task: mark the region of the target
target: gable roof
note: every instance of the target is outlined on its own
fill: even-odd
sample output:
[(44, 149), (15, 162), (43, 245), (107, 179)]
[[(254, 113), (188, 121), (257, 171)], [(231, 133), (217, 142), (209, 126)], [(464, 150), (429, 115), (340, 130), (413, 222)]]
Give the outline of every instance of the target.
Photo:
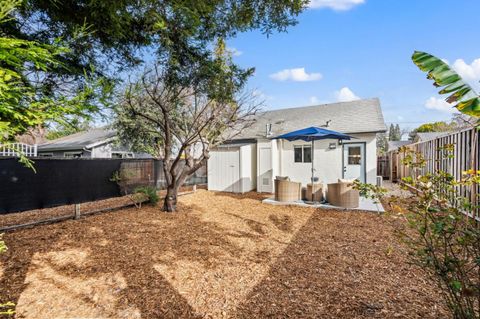
[(388, 151), (393, 151), (398, 149), (403, 146), (408, 145), (413, 143), (413, 141), (388, 141)]
[(432, 140), (442, 136), (450, 134), (449, 132), (418, 132), (420, 133), (416, 133), (415, 140), (415, 141), (419, 142)]
[(103, 144), (108, 142), (113, 139), (116, 135), (115, 131), (104, 128), (96, 128), (86, 131), (77, 133), (56, 139), (42, 144), (38, 146), (38, 151), (52, 151), (75, 150), (80, 150), (86, 148), (90, 148), (94, 146)]
[[(379, 99), (374, 98), (347, 102), (343, 102), (303, 107), (290, 108), (270, 111), (259, 113), (256, 117), (256, 122), (248, 128), (243, 130), (235, 139), (253, 139), (266, 137), (266, 125), (271, 124), (272, 126), (270, 138), (276, 136), (300, 129), (313, 126), (321, 127), (347, 134), (360, 133), (386, 132), (386, 127), (380, 105)], [(330, 121), (328, 127), (326, 125), (327, 121)]]

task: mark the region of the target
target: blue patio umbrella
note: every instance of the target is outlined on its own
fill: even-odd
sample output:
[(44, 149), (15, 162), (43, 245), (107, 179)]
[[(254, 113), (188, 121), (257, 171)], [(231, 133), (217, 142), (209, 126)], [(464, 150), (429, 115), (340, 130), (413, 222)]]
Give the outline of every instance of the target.
[(329, 139), (344, 140), (349, 140), (354, 137), (335, 131), (317, 127), (309, 127), (303, 129), (294, 131), (275, 137), (275, 139), (284, 139), (290, 141), (301, 140), (312, 143), (312, 152), (311, 156), (312, 160), (312, 176), (311, 180), (312, 184), (312, 202), (314, 198), (313, 194), (314, 170), (314, 141), (319, 140)]

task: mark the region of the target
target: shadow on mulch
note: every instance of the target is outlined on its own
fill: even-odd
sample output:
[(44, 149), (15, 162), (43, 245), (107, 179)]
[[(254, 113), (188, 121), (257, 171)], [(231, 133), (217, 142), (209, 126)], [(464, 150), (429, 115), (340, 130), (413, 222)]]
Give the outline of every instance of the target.
[[(162, 262), (157, 257), (170, 252), (178, 258), (190, 260), (203, 264), (206, 268), (213, 267), (216, 259), (213, 247), (221, 246), (224, 252), (234, 255), (241, 249), (225, 239), (225, 231), (214, 224), (200, 221), (198, 217), (187, 213), (193, 209), (199, 210), (199, 208), (182, 208), (181, 213), (171, 214), (161, 214), (157, 208), (145, 207), (141, 210), (134, 210), (139, 214), (132, 214), (132, 208), (110, 219), (107, 214), (91, 217), (76, 221), (68, 221), (60, 224), (50, 225), (5, 234), (5, 238), (10, 250), (1, 257), (5, 270), (0, 282), (1, 292), (1, 301), (12, 301), (17, 303), (20, 296), (26, 288), (25, 280), (35, 254), (40, 253), (56, 252), (70, 248), (84, 249), (89, 251), (88, 264), (80, 268), (59, 266), (52, 263), (49, 264), (55, 271), (70, 278), (96, 278), (118, 272), (124, 276), (127, 287), (123, 289), (116, 303), (119, 312), (127, 305), (132, 305), (139, 310), (142, 318), (201, 318), (201, 314), (196, 313), (187, 302), (170, 283), (155, 270), (154, 265)], [(156, 226), (152, 215), (158, 213), (157, 220), (163, 227)], [(80, 296), (94, 306), (90, 295)]]
[[(318, 210), (297, 233), (292, 241), (271, 267), (269, 272), (253, 289), (246, 299), (237, 308), (236, 318), (433, 318), (447, 318), (448, 314), (441, 302), (442, 298), (434, 283), (428, 281), (422, 271), (409, 264), (406, 253), (398, 242), (384, 217), (365, 213), (355, 213), (355, 217), (349, 213)], [(387, 248), (393, 244), (393, 253), (387, 253)]]

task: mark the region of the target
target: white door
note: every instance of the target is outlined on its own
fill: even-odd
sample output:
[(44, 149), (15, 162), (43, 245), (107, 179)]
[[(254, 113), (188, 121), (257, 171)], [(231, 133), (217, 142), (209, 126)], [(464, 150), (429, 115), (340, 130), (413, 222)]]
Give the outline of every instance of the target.
[(344, 173), (343, 175), (345, 179), (357, 179), (364, 183), (366, 174), (365, 168), (365, 144), (361, 143), (349, 143), (343, 145), (344, 153), (343, 159), (344, 167)]
[(209, 190), (232, 192), (238, 193), (240, 191), (239, 169), (239, 148), (233, 148), (231, 149), (219, 149), (212, 152), (208, 164), (208, 186)]
[(272, 163), (271, 148), (260, 148), (259, 157), (259, 165), (258, 169), (259, 173), (257, 181), (257, 188), (259, 192), (272, 193), (273, 189)]

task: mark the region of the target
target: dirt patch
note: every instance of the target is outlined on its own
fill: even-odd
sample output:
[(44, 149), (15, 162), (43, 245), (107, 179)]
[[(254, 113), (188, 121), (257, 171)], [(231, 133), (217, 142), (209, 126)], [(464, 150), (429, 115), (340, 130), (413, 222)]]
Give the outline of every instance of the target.
[[(53, 218), (62, 217), (73, 217), (75, 213), (75, 205), (64, 205), (55, 207), (39, 209), (7, 214), (0, 214), (0, 228), (4, 227), (24, 224), (28, 223), (39, 222)], [(81, 203), (81, 213), (86, 214), (102, 210), (119, 208), (133, 204), (132, 198), (128, 196), (121, 197), (112, 198), (90, 202)], [(192, 190), (192, 186), (185, 186), (180, 189), (181, 192), (189, 192)], [(197, 189), (204, 189), (206, 185), (199, 185)], [(160, 196), (164, 195), (166, 191), (159, 191)]]
[(8, 233), (4, 236), (10, 250), (0, 259), (4, 269), (0, 282), (0, 301), (12, 300), (17, 303), (18, 318), (71, 318), (78, 317), (101, 318), (250, 318), (258, 317), (327, 318), (437, 318), (446, 316), (440, 296), (419, 270), (408, 264), (405, 252), (392, 233), (392, 229), (383, 217), (368, 213), (316, 210), (308, 208), (272, 206), (260, 203), (263, 196), (256, 194), (236, 195), (200, 191), (180, 198), (179, 213), (166, 214), (153, 207), (134, 208)]

